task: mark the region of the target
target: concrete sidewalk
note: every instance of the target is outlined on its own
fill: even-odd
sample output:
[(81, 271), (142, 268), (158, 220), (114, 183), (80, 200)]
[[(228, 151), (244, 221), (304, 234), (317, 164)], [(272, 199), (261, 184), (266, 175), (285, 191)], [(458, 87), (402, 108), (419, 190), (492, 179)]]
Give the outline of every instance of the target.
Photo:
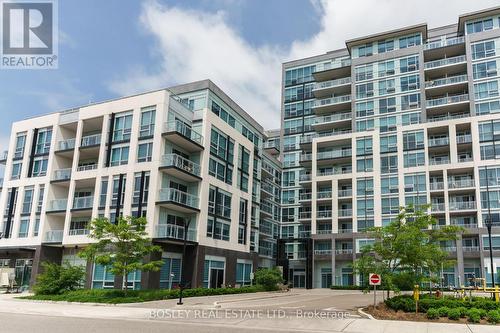
[[(192, 303), (190, 307), (155, 308), (149, 304), (143, 308), (138, 304), (133, 306), (93, 305), (46, 302), (35, 302), (16, 299), (17, 295), (0, 295), (0, 313), (40, 315), (55, 317), (67, 317), (97, 319), (111, 319), (141, 321), (150, 321), (200, 326), (231, 327), (235, 329), (244, 329), (289, 331), (367, 333), (394, 333), (409, 332), (422, 333), (426, 332), (481, 333), (499, 333), (500, 326), (431, 323), (399, 321), (373, 320), (360, 318), (348, 318), (344, 319), (309, 317), (311, 314), (289, 312), (285, 313), (247, 312), (234, 312), (230, 309), (223, 310), (202, 306), (198, 309), (194, 306), (198, 302), (206, 305), (212, 301), (207, 298), (189, 299)], [(257, 295), (241, 295), (240, 301)], [(240, 299), (231, 297), (232, 302), (236, 302)]]

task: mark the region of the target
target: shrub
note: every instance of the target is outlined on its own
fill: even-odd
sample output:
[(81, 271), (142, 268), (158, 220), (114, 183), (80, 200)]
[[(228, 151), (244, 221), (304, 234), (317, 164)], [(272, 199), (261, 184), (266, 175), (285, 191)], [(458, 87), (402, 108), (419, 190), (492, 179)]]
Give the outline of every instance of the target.
[(427, 318), (430, 319), (436, 319), (440, 317), (438, 309), (434, 308), (430, 308), (427, 312)]
[(437, 309), (440, 317), (448, 317), (448, 314), (450, 310), (448, 307), (440, 307)]
[(55, 295), (81, 288), (83, 284), (85, 273), (84, 268), (77, 266), (72, 266), (68, 264), (60, 265), (53, 263), (46, 262), (42, 263), (43, 269), (43, 273), (39, 274), (37, 278), (37, 282), (33, 289), (34, 289), (35, 294), (46, 295)]
[(468, 310), (466, 307), (461, 306), (456, 308), (458, 309), (460, 313), (460, 317), (465, 318), (467, 316)]
[(257, 284), (263, 286), (267, 290), (276, 290), (279, 283), (283, 283), (282, 272), (277, 268), (264, 268), (256, 271), (255, 274), (255, 280)]
[(477, 323), (480, 322), (481, 318), (481, 310), (476, 308), (472, 308), (468, 310), (467, 315), (469, 321), (473, 323)]
[(390, 308), (396, 311), (413, 312), (415, 311), (415, 303), (414, 299), (410, 296), (406, 295), (399, 295), (401, 296), (397, 296), (387, 299), (384, 303)]
[(457, 320), (461, 317), (461, 313), (459, 308), (451, 308), (453, 309), (449, 309), (448, 314), (448, 318), (452, 320)]
[(500, 323), (500, 311), (498, 310), (491, 310), (487, 312), (487, 318), (488, 322), (495, 324)]
[(333, 285), (329, 287), (331, 288), (329, 289), (336, 290), (361, 290), (365, 289), (361, 286), (351, 285)]

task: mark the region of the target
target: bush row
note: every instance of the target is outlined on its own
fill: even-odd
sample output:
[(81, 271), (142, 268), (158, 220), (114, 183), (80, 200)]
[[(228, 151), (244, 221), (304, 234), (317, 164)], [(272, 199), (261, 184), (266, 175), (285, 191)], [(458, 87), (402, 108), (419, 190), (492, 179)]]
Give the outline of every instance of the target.
[(330, 289), (335, 290), (363, 290), (364, 288), (365, 287), (354, 285), (332, 285), (330, 288)]
[[(112, 289), (107, 290), (97, 289), (79, 289), (81, 290), (69, 291), (61, 294), (53, 295), (38, 295), (22, 297), (23, 299), (58, 301), (102, 303), (114, 304), (123, 303), (131, 303), (169, 299), (174, 299), (179, 297), (179, 289), (169, 290), (130, 290), (126, 292), (122, 290)], [(259, 285), (254, 286), (247, 286), (239, 288), (221, 288), (215, 289), (201, 288), (185, 289), (183, 292), (183, 297), (191, 297), (221, 295), (260, 292), (269, 289)]]
[[(462, 308), (469, 309), (473, 308), (482, 309), (487, 311), (496, 310), (500, 310), (500, 306), (493, 300), (482, 297), (475, 297), (466, 300), (456, 299), (449, 297), (445, 297), (437, 298), (425, 295), (422, 296), (419, 302), (419, 312), (428, 312), (429, 309), (446, 308)], [(388, 307), (396, 311), (401, 310), (407, 312), (415, 312), (415, 302), (412, 296), (406, 295), (400, 295), (387, 299), (385, 302)]]
[(475, 308), (457, 307), (453, 308), (443, 307), (438, 308), (429, 308), (427, 312), (427, 319), (437, 319), (441, 317), (446, 317), (452, 320), (457, 320), (460, 318), (467, 318), (470, 322), (474, 323), (478, 323), (482, 319), (487, 319), (487, 321), (491, 323), (496, 324), (500, 322), (500, 310), (488, 310)]

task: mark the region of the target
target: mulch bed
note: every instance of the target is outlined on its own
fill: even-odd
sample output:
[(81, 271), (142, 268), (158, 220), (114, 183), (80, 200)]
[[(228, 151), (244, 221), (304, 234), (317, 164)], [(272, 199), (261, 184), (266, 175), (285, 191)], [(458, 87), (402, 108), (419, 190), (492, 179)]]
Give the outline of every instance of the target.
[[(372, 315), (374, 318), (382, 320), (390, 320), (409, 321), (424, 322), (447, 323), (472, 324), (465, 318), (461, 318), (458, 320), (451, 320), (445, 317), (442, 317), (438, 319), (428, 319), (425, 313), (411, 313), (400, 311), (395, 311), (389, 308), (383, 303), (379, 303), (375, 308), (372, 304), (362, 310)], [(483, 318), (480, 323), (474, 323), (477, 324), (481, 324), (492, 325), (485, 320)]]

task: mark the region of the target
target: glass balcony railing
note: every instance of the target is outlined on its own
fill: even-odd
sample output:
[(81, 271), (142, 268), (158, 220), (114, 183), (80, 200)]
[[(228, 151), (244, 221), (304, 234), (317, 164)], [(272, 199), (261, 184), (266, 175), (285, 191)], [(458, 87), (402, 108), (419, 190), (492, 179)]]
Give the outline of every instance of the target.
[(350, 112), (346, 112), (348, 113), (342, 113), (324, 116), (319, 116), (315, 118), (315, 124), (323, 124), (338, 121), (350, 119), (352, 118), (352, 113)]
[(350, 102), (351, 100), (351, 95), (341, 95), (343, 96), (339, 96), (326, 98), (315, 100), (314, 105), (314, 107), (319, 107), (323, 106), (332, 105)]
[(448, 182), (448, 186), (450, 189), (465, 188), (471, 187), (475, 187), (475, 183), (474, 179), (461, 179), (457, 180), (449, 180)]
[(199, 199), (197, 196), (178, 190), (174, 188), (162, 188), (159, 193), (159, 201), (169, 201), (197, 209), (198, 209), (199, 205)]
[(319, 210), (321, 211), (317, 211), (317, 218), (331, 218), (332, 216), (332, 210)]
[(345, 77), (347, 78), (343, 78), (332, 80), (315, 83), (313, 90), (318, 90), (335, 87), (344, 85), (351, 84), (351, 77)]
[(317, 192), (317, 199), (328, 199), (332, 198), (332, 191), (319, 191), (321, 192)]
[(62, 242), (63, 236), (63, 230), (50, 230), (52, 231), (47, 231), (44, 236), (44, 242), (47, 243), (58, 243)]
[(439, 106), (456, 103), (465, 102), (469, 100), (469, 95), (467, 94), (461, 94), (463, 95), (458, 95), (443, 97), (436, 98), (427, 100), (427, 107), (434, 107)]
[(352, 156), (352, 150), (350, 149), (344, 149), (340, 150), (335, 150), (322, 152), (318, 152), (317, 155), (317, 159), (329, 159), (333, 158), (350, 157)]
[(75, 197), (73, 203), (73, 209), (88, 209), (93, 207), (94, 196), (86, 196), (84, 197)]
[(71, 236), (82, 236), (87, 235), (91, 232), (90, 231), (89, 229), (71, 229), (68, 231), (68, 235)]
[(448, 85), (467, 82), (468, 78), (466, 74), (464, 75), (458, 75), (445, 78), (435, 79), (436, 80), (426, 81), (425, 84), (425, 88), (431, 88)]
[(64, 211), (67, 209), (67, 205), (68, 201), (67, 199), (53, 199), (55, 200), (51, 200), (48, 202), (47, 211)]
[(456, 140), (457, 144), (461, 144), (470, 143), (472, 142), (472, 138), (471, 134), (461, 134), (456, 136)]
[(352, 196), (352, 189), (348, 189), (344, 190), (338, 190), (338, 197), (348, 197)]
[(66, 150), (74, 149), (76, 140), (73, 138), (74, 139), (63, 140), (58, 142), (57, 146), (57, 150), (61, 151)]
[(93, 134), (95, 135), (90, 135), (82, 137), (81, 143), (81, 147), (85, 147), (99, 145), (101, 142), (101, 134)]
[(178, 168), (198, 177), (201, 175), (201, 168), (199, 164), (195, 163), (188, 159), (176, 154), (164, 154), (161, 159), (161, 166), (168, 167), (172, 166)]
[(445, 204), (443, 203), (432, 203), (431, 206), (431, 211), (436, 212), (440, 212), (445, 211)]
[(196, 230), (188, 230), (187, 234), (185, 234), (185, 228), (184, 226), (169, 224), (161, 224), (161, 223), (156, 226), (156, 237), (161, 238), (171, 238), (175, 239), (184, 240), (185, 235), (187, 240), (192, 241), (196, 241)]
[(312, 161), (312, 153), (304, 153), (300, 155), (300, 161), (303, 162)]
[(424, 63), (424, 68), (426, 69), (430, 69), (444, 66), (465, 62), (466, 58), (465, 54), (460, 56), (441, 59), (440, 59)]
[(338, 214), (339, 217), (348, 217), (352, 216), (352, 209), (339, 209)]
[(424, 47), (425, 50), (429, 50), (443, 47), (455, 45), (464, 43), (464, 39), (465, 40), (463, 36), (459, 37), (457, 37), (439, 40), (437, 41), (432, 41), (425, 44)]
[(53, 176), (52, 180), (55, 181), (69, 180), (71, 177), (71, 173), (72, 169), (70, 168), (65, 168), (67, 169), (63, 169), (55, 170)]
[(439, 190), (443, 190), (444, 188), (444, 182), (440, 181), (442, 182), (430, 182), (429, 185), (431, 191)]
[[(332, 250), (330, 249), (327, 249), (323, 250), (314, 250), (314, 254), (317, 255), (330, 255), (332, 254)], [(323, 232), (321, 231), (326, 231), (323, 233), (331, 233), (331, 230), (318, 230), (317, 233), (319, 234)]]
[(449, 157), (436, 157), (434, 158), (430, 158), (429, 161), (429, 165), (436, 165), (449, 164), (450, 162), (450, 161)]
[(335, 252), (335, 254), (352, 254), (353, 252), (353, 250), (351, 249), (336, 249)]
[(316, 65), (315, 70), (315, 72), (319, 72), (334, 69), (350, 66), (351, 64), (351, 59), (338, 59), (336, 60)]
[(80, 172), (84, 171), (88, 171), (97, 169), (98, 164), (88, 164), (86, 165), (82, 165), (77, 167), (77, 171)]
[(174, 121), (168, 122), (164, 124), (164, 128), (165, 132), (176, 132), (183, 136), (184, 137), (193, 141), (199, 144), (199, 145), (203, 145), (203, 136), (195, 131), (184, 123), (181, 121), (178, 120)]
[(476, 209), (476, 202), (474, 201), (467, 201), (465, 202), (450, 202), (449, 206), (450, 208), (450, 210), (471, 210)]
[(311, 217), (311, 211), (302, 211), (304, 212), (299, 212), (299, 219), (310, 219)]
[(428, 141), (428, 146), (431, 147), (440, 146), (444, 146), (449, 144), (449, 140), (448, 137), (440, 137), (436, 138), (429, 138)]

